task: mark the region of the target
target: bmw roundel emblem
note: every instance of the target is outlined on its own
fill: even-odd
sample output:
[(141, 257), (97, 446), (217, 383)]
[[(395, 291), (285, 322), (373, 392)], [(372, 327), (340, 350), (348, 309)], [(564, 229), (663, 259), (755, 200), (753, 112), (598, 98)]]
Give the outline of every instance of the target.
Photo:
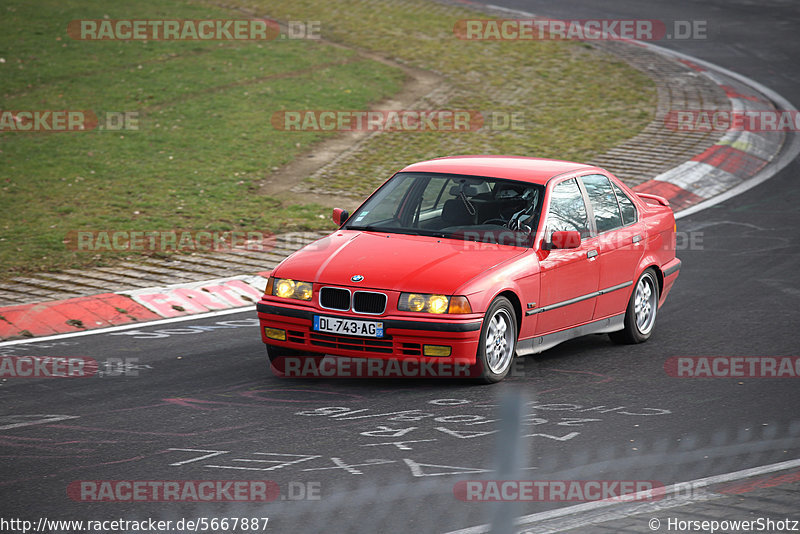
[(364, 278), (364, 276), (360, 275), (354, 275), (351, 277), (351, 281), (355, 282), (359, 282), (363, 280)]

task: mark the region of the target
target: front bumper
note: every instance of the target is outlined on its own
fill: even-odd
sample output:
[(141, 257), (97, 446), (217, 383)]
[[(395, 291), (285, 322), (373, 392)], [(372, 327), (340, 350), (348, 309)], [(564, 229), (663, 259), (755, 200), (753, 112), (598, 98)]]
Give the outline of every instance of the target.
[[(449, 315), (446, 321), (438, 317), (430, 320), (393, 316), (367, 316), (318, 310), (261, 300), (257, 305), (262, 341), (266, 344), (314, 354), (327, 354), (359, 358), (410, 359), (421, 362), (448, 362), (471, 365), (475, 363), (482, 323), (482, 317), (473, 315), (455, 320)], [(384, 323), (384, 337), (376, 338), (333, 334), (317, 332), (312, 329), (314, 315), (351, 319), (380, 321)], [(450, 346), (452, 350), (449, 357), (425, 357), (422, 350), (425, 344)], [(266, 327), (285, 330), (287, 339), (283, 341), (267, 338), (265, 332)]]

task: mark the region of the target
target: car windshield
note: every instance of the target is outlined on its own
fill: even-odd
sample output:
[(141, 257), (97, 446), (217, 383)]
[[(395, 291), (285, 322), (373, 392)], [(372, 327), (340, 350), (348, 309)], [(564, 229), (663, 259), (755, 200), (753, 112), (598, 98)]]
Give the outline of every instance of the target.
[(523, 182), (490, 178), (434, 173), (398, 173), (384, 185), (351, 216), (344, 227), (349, 229), (432, 236), (531, 247), (531, 235), (538, 222), (542, 186)]

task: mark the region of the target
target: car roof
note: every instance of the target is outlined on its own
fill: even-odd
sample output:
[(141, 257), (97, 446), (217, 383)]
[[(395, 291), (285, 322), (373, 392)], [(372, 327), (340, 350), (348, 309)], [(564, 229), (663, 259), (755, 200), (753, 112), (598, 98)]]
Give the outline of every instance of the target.
[(469, 155), (465, 156), (453, 156), (434, 159), (413, 164), (404, 168), (401, 172), (426, 172), (445, 173), (516, 180), (540, 184), (545, 184), (550, 178), (565, 173), (599, 168), (590, 165), (565, 161), (529, 157), (511, 156)]

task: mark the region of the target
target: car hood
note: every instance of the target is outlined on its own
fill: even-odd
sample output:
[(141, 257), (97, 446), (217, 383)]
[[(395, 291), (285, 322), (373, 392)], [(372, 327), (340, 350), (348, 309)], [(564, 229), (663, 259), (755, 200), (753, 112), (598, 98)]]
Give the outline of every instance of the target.
[[(527, 249), (519, 247), (433, 237), (340, 230), (329, 236), (309, 245), (290, 256), (277, 267), (273, 274), (277, 277), (335, 285), (428, 293), (454, 294), (458, 288), (473, 278), (499, 264), (524, 253)], [(359, 282), (354, 282), (350, 279), (357, 274), (365, 277)]]

